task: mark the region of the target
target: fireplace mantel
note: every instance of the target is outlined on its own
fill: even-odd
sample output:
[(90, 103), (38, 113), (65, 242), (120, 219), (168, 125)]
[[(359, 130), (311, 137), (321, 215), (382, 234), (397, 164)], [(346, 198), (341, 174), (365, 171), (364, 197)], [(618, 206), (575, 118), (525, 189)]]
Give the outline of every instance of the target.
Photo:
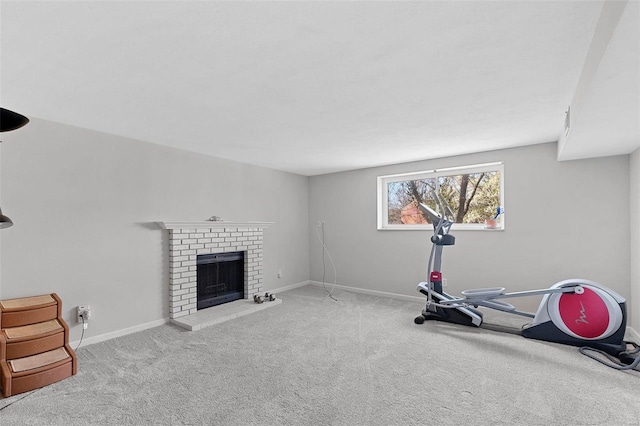
[(274, 223), (275, 222), (269, 222), (251, 221), (247, 222), (225, 221), (160, 221), (156, 223), (163, 229), (173, 230), (174, 229), (187, 229), (210, 228), (212, 229), (217, 228), (230, 228), (234, 227), (251, 228), (265, 228)]

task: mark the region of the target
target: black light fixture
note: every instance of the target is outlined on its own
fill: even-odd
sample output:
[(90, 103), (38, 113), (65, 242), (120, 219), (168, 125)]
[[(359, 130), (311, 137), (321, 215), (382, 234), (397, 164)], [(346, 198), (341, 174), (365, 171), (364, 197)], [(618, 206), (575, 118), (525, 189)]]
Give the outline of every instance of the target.
[(22, 115), (4, 108), (0, 108), (0, 132), (12, 131), (22, 127), (28, 123), (29, 119)]
[[(0, 108), (0, 132), (12, 131), (20, 128), (24, 126), (29, 122), (28, 118), (22, 115), (4, 108)], [(2, 214), (1, 207), (0, 209), (0, 229), (8, 228), (13, 225), (12, 220), (8, 217)]]
[(9, 227), (13, 225), (13, 224), (12, 220), (8, 217), (2, 214), (1, 207), (0, 209), (0, 229), (8, 228)]

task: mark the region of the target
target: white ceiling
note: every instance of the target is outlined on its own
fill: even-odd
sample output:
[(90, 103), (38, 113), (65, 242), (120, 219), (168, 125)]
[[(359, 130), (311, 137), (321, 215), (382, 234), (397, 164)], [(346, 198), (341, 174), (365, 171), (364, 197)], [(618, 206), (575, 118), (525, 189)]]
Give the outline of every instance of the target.
[[(603, 1), (540, 1), (310, 2), (216, 2), (212, 1), (36, 2), (1, 0), (1, 105), (33, 118), (39, 118), (291, 172), (309, 175), (555, 141), (563, 129), (564, 112), (573, 99), (603, 6)], [(640, 145), (638, 134), (638, 13), (628, 8), (603, 60), (609, 61), (594, 78), (583, 111), (609, 110), (608, 103), (634, 116), (635, 125), (619, 137), (606, 131), (611, 147), (596, 155), (628, 153)], [(603, 141), (580, 141), (570, 145), (586, 152)], [(615, 91), (632, 95), (618, 101)], [(636, 81), (635, 96), (628, 86)]]

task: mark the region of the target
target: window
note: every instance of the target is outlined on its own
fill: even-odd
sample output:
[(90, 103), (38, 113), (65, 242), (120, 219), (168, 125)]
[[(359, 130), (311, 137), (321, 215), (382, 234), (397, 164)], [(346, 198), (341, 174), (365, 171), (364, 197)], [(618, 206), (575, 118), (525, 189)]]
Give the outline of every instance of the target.
[(454, 224), (451, 229), (485, 229), (491, 225), (484, 222), (497, 217), (495, 228), (504, 229), (504, 215), (498, 213), (504, 204), (503, 187), (503, 163), (492, 163), (476, 165), (377, 177), (378, 193), (378, 229), (384, 230), (413, 229), (433, 229), (429, 219), (423, 215), (418, 206), (421, 202), (439, 212), (440, 210), (432, 196), (433, 191), (438, 192), (451, 208)]

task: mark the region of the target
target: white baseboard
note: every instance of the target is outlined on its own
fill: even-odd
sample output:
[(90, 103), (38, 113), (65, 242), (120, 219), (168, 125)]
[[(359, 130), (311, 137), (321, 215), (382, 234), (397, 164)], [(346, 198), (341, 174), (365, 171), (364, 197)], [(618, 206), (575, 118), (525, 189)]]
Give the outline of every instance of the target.
[[(417, 302), (424, 302), (426, 298), (419, 296), (412, 296), (380, 291), (347, 286), (339, 285), (335, 285), (336, 289), (344, 290), (345, 291), (364, 294), (393, 299), (406, 301)], [(308, 281), (311, 285), (323, 287), (323, 283), (315, 281)], [(332, 283), (325, 283), (324, 285), (327, 289), (331, 290), (334, 286)]]
[[(83, 347), (115, 338), (152, 328), (165, 324), (169, 322), (169, 318), (165, 318), (163, 319), (157, 320), (127, 328), (82, 339), (81, 347)], [(75, 349), (80, 341), (76, 341), (70, 342), (70, 346)]]
[(285, 286), (274, 289), (268, 290), (269, 293), (272, 293), (276, 295), (283, 292), (297, 288), (303, 287), (310, 284), (312, 282), (308, 280), (306, 281), (300, 282)]
[(626, 331), (625, 338), (634, 342), (637, 344), (640, 344), (640, 335), (636, 330), (629, 326), (627, 326)]
[[(112, 339), (159, 326), (170, 322), (169, 318), (162, 319), (115, 331), (83, 339), (82, 342), (82, 347)], [(340, 285), (335, 285), (335, 288), (345, 291), (394, 299), (399, 300), (424, 303), (424, 297), (404, 295), (393, 293)], [(269, 290), (270, 293), (278, 294), (290, 290), (308, 285), (323, 287), (323, 283), (309, 280)], [(631, 340), (640, 345), (640, 334), (630, 326), (626, 326), (626, 340)], [(70, 342), (70, 346), (75, 349), (79, 341)], [(326, 282), (324, 285), (330, 289), (334, 286)]]
[[(154, 321), (119, 330), (90, 337), (86, 337), (82, 339), (81, 347), (82, 347), (112, 339), (159, 326), (165, 324), (170, 323), (170, 318), (166, 318)], [(268, 291), (275, 294), (308, 285), (310, 281), (300, 282)], [(71, 348), (76, 348), (80, 340), (70, 342)]]
[[(119, 337), (159, 326), (165, 324), (170, 323), (170, 318), (164, 318), (164, 319), (153, 321), (135, 326), (99, 335), (86, 338), (83, 338), (81, 346), (82, 347)], [(305, 281), (270, 290), (268, 291), (275, 294), (283, 292), (308, 285), (311, 281)], [(70, 342), (71, 348), (76, 348), (80, 340)]]

